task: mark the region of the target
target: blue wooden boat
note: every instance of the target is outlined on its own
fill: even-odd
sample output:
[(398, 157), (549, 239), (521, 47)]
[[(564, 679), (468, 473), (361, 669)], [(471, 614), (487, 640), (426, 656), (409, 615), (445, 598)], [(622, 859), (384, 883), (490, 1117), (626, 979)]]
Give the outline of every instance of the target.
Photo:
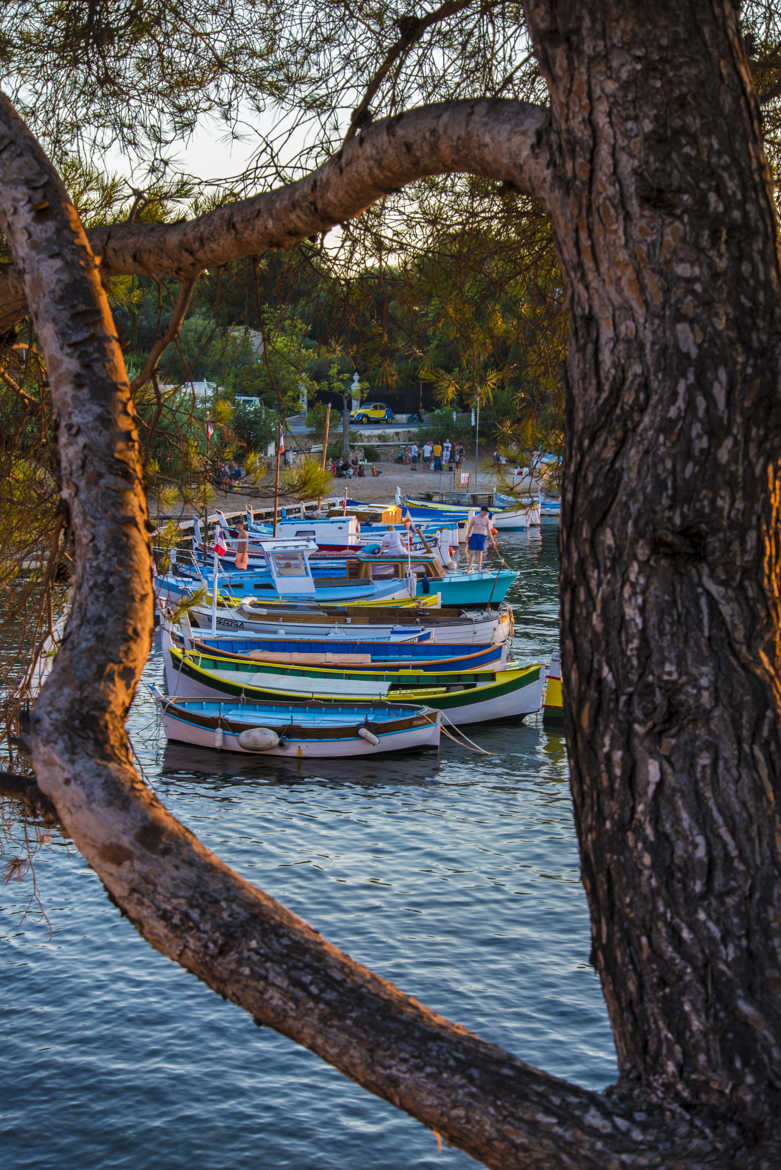
[[(442, 493), (443, 499), (436, 499), (433, 492), (431, 500), (426, 496), (405, 498), (403, 504), (405, 516), (409, 516), (414, 521), (434, 521), (438, 518), (444, 523), (453, 523), (466, 520), (482, 506), (471, 503), (458, 504), (447, 499), (447, 493)], [(490, 502), (484, 505), (490, 509), (492, 525), (498, 530), (521, 530), (540, 525), (540, 511), (536, 501), (515, 501), (507, 505), (499, 505), (495, 493), (490, 493), (472, 493), (473, 497), (484, 495), (490, 498)], [(459, 493), (451, 493), (455, 496)]]
[(288, 636), (265, 637), (228, 635), (203, 631), (179, 631), (166, 625), (165, 630), (172, 644), (189, 651), (216, 653), (222, 658), (235, 658), (255, 662), (276, 662), (315, 666), (343, 666), (358, 670), (376, 670), (414, 668), (424, 671), (474, 670), (505, 665), (508, 643), (474, 645), (433, 643), (429, 641), (403, 644), (330, 637), (326, 639), (297, 638)]
[(504, 643), (511, 638), (513, 627), (513, 612), (508, 606), (466, 610), (460, 607), (433, 608), (409, 598), (409, 605), (397, 599), (385, 606), (291, 604), (278, 606), (247, 599), (239, 603), (213, 607), (206, 604), (188, 604), (186, 614), (193, 627), (238, 635), (284, 635), (294, 638), (309, 637), (318, 639), (351, 636), (358, 640), (421, 641), (480, 645), (492, 642)]
[[(157, 594), (170, 601), (189, 595), (198, 588), (216, 587), (221, 595), (240, 599), (251, 597), (261, 602), (268, 598), (285, 601), (309, 599), (316, 602), (373, 601), (406, 597), (426, 598), (438, 594), (440, 605), (464, 607), (499, 605), (518, 574), (510, 569), (486, 569), (469, 572), (444, 569), (439, 558), (428, 552), (405, 555), (361, 553), (351, 559), (335, 556), (313, 562), (313, 546), (306, 542), (268, 541), (268, 571), (237, 570), (233, 572), (217, 572), (209, 582), (205, 568), (183, 566), (156, 579)], [(271, 546), (294, 546), (289, 549)]]
[(441, 714), (420, 705), (379, 703), (365, 704), (308, 704), (172, 700), (153, 687), (166, 736), (170, 740), (223, 751), (303, 758), (342, 758), (439, 746)]
[(260, 542), (266, 564), (258, 571), (243, 570), (223, 571), (215, 559), (210, 572), (204, 563), (175, 563), (169, 572), (155, 575), (155, 590), (158, 598), (168, 601), (177, 601), (201, 590), (214, 595), (233, 598), (251, 597), (266, 598), (277, 601), (296, 601), (330, 602), (390, 600), (410, 594), (409, 582), (395, 575), (384, 580), (376, 580), (368, 573), (341, 574), (335, 566), (333, 576), (319, 570), (316, 578), (312, 571), (311, 556), (317, 546), (310, 540), (269, 540)]
[[(368, 521), (351, 512), (325, 516), (286, 518), (278, 521), (276, 535), (273, 525), (267, 522), (260, 524), (248, 519), (246, 525), (250, 563), (259, 556), (262, 562), (262, 557), (257, 548), (257, 542), (275, 537), (313, 540), (321, 551), (347, 554), (360, 552), (379, 545), (388, 528), (394, 528), (405, 540), (409, 538), (413, 549), (421, 550), (425, 547), (423, 537), (436, 541), (441, 524), (423, 524), (421, 532), (413, 531), (402, 521), (400, 509), (392, 506), (385, 509), (377, 509), (378, 513), (394, 514), (398, 519)], [(229, 523), (224, 514), (218, 509), (215, 514), (218, 530), (228, 551), (229, 558), (235, 556), (239, 529)], [(458, 543), (457, 524), (450, 531), (451, 543)], [(201, 543), (199, 528), (196, 540)]]

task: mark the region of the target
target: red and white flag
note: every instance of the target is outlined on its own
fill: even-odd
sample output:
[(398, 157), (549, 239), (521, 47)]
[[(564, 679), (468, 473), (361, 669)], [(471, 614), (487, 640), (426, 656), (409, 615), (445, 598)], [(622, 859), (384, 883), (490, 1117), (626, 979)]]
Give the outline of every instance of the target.
[(281, 425), (279, 429), (278, 442), (278, 450), (280, 455), (285, 453), (285, 449), (284, 438)]
[(227, 552), (227, 546), (221, 529), (218, 529), (215, 537), (214, 550), (217, 555), (222, 556)]
[(210, 440), (214, 432), (214, 428), (212, 423), (209, 420), (206, 425), (206, 431), (207, 441)]

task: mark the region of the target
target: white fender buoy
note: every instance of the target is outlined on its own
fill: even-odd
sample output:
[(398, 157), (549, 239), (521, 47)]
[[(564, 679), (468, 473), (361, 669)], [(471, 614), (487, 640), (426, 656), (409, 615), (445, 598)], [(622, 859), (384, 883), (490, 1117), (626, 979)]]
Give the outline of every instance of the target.
[(222, 727), (218, 726), (214, 732), (214, 745), (215, 749), (221, 749), (223, 746), (224, 736)]
[(277, 747), (280, 741), (279, 737), (273, 729), (264, 727), (255, 727), (246, 729), (239, 734), (238, 738), (239, 746), (248, 751), (266, 751)]
[(357, 729), (357, 735), (373, 745), (378, 745), (380, 741), (378, 737), (366, 727), (362, 726)]

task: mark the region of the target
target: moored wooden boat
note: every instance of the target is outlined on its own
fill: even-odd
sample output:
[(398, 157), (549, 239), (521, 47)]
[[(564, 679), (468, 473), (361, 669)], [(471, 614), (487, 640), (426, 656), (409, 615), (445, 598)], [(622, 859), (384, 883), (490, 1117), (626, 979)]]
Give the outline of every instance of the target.
[(347, 629), (355, 639), (402, 638), (406, 635), (437, 643), (484, 644), (492, 641), (502, 643), (512, 637), (513, 617), (510, 608), (489, 608), (466, 611), (458, 607), (427, 608), (424, 600), (408, 606), (273, 606), (249, 599), (237, 606), (212, 608), (204, 604), (191, 605), (187, 610), (192, 627), (227, 632), (248, 632), (322, 638), (330, 631), (343, 637)]
[(555, 651), (552, 655), (547, 669), (544, 689), (543, 704), (543, 724), (547, 726), (562, 727), (564, 720), (563, 691), (562, 686), (561, 657), (559, 651)]
[(521, 530), (540, 525), (540, 508), (537, 500), (515, 501), (510, 505), (500, 504), (494, 492), (476, 493), (444, 492), (440, 493), (425, 493), (418, 497), (406, 497), (403, 502), (404, 514), (410, 516), (413, 520), (432, 521), (440, 517), (443, 521), (454, 522), (466, 519), (484, 505), (490, 509), (492, 525), (499, 530), (506, 529)]
[(364, 670), (385, 670), (405, 667), (428, 671), (470, 670), (502, 667), (507, 660), (507, 643), (467, 644), (441, 644), (428, 641), (404, 644), (390, 642), (329, 637), (320, 639), (249, 635), (242, 637), (205, 631), (179, 630), (167, 627), (165, 632), (173, 644), (185, 650), (256, 662), (263, 661), (320, 667), (341, 666)]
[(357, 571), (357, 566), (345, 570), (335, 565), (332, 576), (319, 571), (315, 577), (309, 558), (318, 548), (312, 540), (269, 540), (259, 542), (266, 563), (255, 571), (247, 569), (227, 571), (220, 569), (216, 555), (210, 572), (206, 564), (177, 562), (168, 573), (155, 575), (154, 584), (157, 597), (167, 601), (177, 601), (204, 590), (236, 598), (259, 597), (286, 602), (307, 601), (313, 603), (383, 600), (415, 595), (414, 584), (397, 576), (383, 580), (375, 579), (371, 573)]
[(545, 669), (541, 664), (497, 670), (444, 672), (428, 674), (414, 670), (357, 673), (346, 670), (332, 670), (265, 664), (258, 670), (257, 664), (200, 654), (189, 654), (170, 646), (165, 656), (166, 686), (172, 697), (247, 700), (259, 702), (320, 699), (369, 701), (379, 699), (425, 705), (444, 712), (453, 723), (462, 724), (508, 718), (521, 718), (540, 709)]
[[(297, 596), (324, 602), (347, 600), (361, 603), (363, 598), (375, 600), (381, 604), (388, 598), (425, 597), (438, 594), (442, 605), (474, 606), (501, 603), (518, 574), (513, 570), (486, 568), (479, 571), (461, 572), (456, 567), (445, 569), (438, 555), (430, 548), (412, 553), (392, 554), (361, 552), (347, 558), (334, 554), (322, 555), (307, 551), (305, 568), (299, 561), (300, 579), (294, 586)], [(251, 598), (264, 601), (268, 598), (293, 599), (293, 583), (290, 578), (265, 567), (256, 570), (221, 570), (215, 580), (218, 590), (237, 598)], [(285, 555), (269, 553), (269, 566), (278, 565), (290, 575), (295, 553)], [(191, 575), (202, 586), (206, 566), (190, 570), (180, 569), (180, 575)], [(174, 580), (174, 587), (180, 587), (182, 582)]]
[(165, 734), (169, 740), (225, 751), (302, 758), (342, 758), (439, 746), (441, 714), (418, 705), (377, 703), (359, 705), (267, 703), (173, 700), (154, 689), (160, 707)]

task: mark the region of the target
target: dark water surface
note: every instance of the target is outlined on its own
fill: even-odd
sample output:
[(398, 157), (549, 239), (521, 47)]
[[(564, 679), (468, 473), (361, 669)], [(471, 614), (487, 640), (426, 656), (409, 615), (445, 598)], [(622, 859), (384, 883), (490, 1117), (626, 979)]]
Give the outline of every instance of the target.
[[(331, 941), (435, 1010), (529, 1062), (589, 1087), (603, 1087), (615, 1077), (613, 1046), (596, 977), (590, 967), (587, 910), (579, 881), (564, 744), (540, 724), (467, 728), (488, 756), (475, 755), (445, 740), (441, 753), (343, 763), (245, 761), (181, 747), (165, 747), (152, 704), (144, 693), (135, 706), (131, 732), (149, 780), (169, 809), (240, 873), (309, 921)], [(102, 887), (72, 846), (56, 834), (36, 854), (34, 877), (0, 887), (3, 1059), (0, 1065), (0, 1162), (1, 1166), (234, 1170), (263, 1167), (327, 1170), (396, 1170), (405, 1166), (451, 1170), (477, 1165), (463, 1153), (438, 1147), (433, 1133), (348, 1081), (305, 1050), (253, 1022), (145, 944), (108, 901)], [(516, 608), (516, 650), (521, 661), (545, 661), (557, 643), (556, 530), (546, 526), (542, 534), (519, 535), (504, 544), (506, 558), (522, 571), (510, 597)], [(158, 651), (146, 670), (152, 682), (162, 674)], [(23, 827), (11, 825), (20, 850)]]

